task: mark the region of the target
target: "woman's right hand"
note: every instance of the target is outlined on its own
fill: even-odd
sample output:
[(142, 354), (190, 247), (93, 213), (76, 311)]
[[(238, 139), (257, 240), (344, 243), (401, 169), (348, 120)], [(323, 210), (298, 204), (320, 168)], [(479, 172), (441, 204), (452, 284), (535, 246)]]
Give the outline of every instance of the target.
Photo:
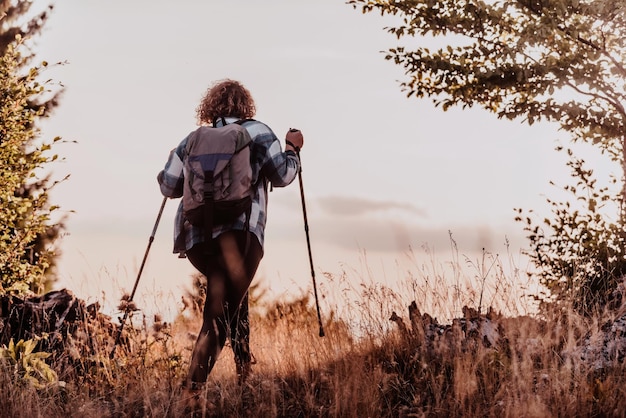
[(301, 131), (296, 129), (290, 129), (287, 133), (285, 138), (286, 144), (286, 148), (287, 150), (291, 149), (296, 152), (299, 152), (303, 145), (304, 139)]

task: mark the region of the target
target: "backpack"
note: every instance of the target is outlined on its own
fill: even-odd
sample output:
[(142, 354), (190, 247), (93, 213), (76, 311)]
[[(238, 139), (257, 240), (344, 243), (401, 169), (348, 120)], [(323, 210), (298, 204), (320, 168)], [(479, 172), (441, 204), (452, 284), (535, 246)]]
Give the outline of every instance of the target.
[(250, 147), (252, 140), (246, 129), (240, 125), (245, 121), (241, 120), (236, 122), (219, 127), (203, 126), (192, 132), (188, 139), (183, 165), (184, 183), (182, 200), (184, 217), (193, 225), (205, 228), (205, 242), (211, 241), (213, 225), (232, 223), (243, 213), (247, 214), (246, 226), (249, 221), (252, 199), (252, 170), (250, 158)]

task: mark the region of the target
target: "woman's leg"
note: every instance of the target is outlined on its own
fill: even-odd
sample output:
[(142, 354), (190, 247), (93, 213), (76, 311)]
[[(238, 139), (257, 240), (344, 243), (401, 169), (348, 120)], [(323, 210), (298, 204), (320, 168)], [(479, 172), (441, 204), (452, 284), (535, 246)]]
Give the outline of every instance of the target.
[(224, 345), (228, 330), (229, 330), (239, 377), (244, 380), (249, 371), (251, 358), (249, 347), (249, 326), (247, 296), (247, 291), (263, 255), (262, 248), (253, 234), (242, 231), (232, 231), (222, 234), (218, 239), (220, 250), (217, 256), (205, 256), (200, 245), (187, 252), (190, 262), (207, 277), (207, 295), (203, 312), (203, 324), (193, 351), (188, 381), (204, 383)]
[[(234, 271), (229, 275), (231, 287), (228, 292), (228, 296), (234, 298), (229, 301), (229, 306), (237, 308), (231, 317), (230, 336), (231, 346), (234, 353), (237, 375), (241, 384), (250, 374), (251, 354), (249, 345), (250, 333), (248, 294), (249, 285), (253, 279), (264, 252), (253, 233), (241, 231), (233, 231), (234, 240), (238, 249), (237, 253), (242, 254), (242, 259), (228, 262), (231, 267), (229, 271)], [(236, 252), (227, 247), (233, 243), (228, 236), (222, 243), (223, 254), (231, 254)], [(244, 274), (236, 274), (239, 269)]]
[(227, 334), (227, 321), (225, 315), (224, 308), (226, 296), (226, 277), (223, 271), (218, 268), (214, 268), (207, 276), (207, 284), (206, 297), (203, 312), (203, 322), (192, 353), (188, 378), (189, 382), (200, 383), (204, 383), (213, 367), (224, 345)]

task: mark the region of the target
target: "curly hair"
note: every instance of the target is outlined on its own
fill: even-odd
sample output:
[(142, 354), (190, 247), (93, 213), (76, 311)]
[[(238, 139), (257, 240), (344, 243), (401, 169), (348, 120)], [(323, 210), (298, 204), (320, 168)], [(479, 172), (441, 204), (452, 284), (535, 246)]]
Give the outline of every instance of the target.
[(254, 101), (250, 93), (242, 84), (237, 81), (229, 79), (226, 79), (217, 81), (209, 87), (196, 110), (197, 118), (199, 124), (208, 124), (213, 123), (218, 117), (236, 117), (242, 119), (251, 118), (256, 114), (256, 109)]

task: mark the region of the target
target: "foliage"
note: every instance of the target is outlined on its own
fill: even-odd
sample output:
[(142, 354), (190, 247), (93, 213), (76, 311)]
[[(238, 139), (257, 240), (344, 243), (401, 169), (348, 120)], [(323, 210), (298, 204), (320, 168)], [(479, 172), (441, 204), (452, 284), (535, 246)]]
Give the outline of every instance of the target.
[[(30, 63), (34, 59), (33, 45), (35, 36), (40, 34), (53, 8), (52, 4), (37, 13), (30, 12), (34, 2), (30, 0), (0, 0), (0, 55), (6, 54), (10, 45), (19, 49), (19, 53), (16, 57), (17, 61), (16, 71), (28, 71)], [(53, 284), (56, 280), (56, 260), (58, 253), (53, 254), (48, 251), (57, 239), (64, 228), (64, 217), (34, 236), (33, 240), (29, 245), (29, 250), (23, 254), (23, 262), (43, 266), (45, 275), (40, 283), (36, 283), (30, 290), (41, 293), (51, 290)], [(49, 116), (50, 112), (58, 105), (62, 92), (62, 88), (57, 88), (53, 91), (49, 89), (44, 94), (39, 94), (28, 98), (26, 108), (37, 114), (33, 123), (42, 118)], [(45, 192), (50, 182), (50, 176), (40, 179), (25, 179), (22, 185), (16, 192), (16, 198), (33, 199), (38, 195)], [(47, 251), (48, 257), (40, 263), (39, 256)], [(30, 148), (26, 148), (21, 151), (25, 153), (31, 152)], [(19, 43), (15, 43), (16, 37), (20, 38)]]
[[(622, 105), (626, 100), (624, 54), (626, 27), (626, 6), (623, 2), (567, 0), (535, 1), (522, 0), (480, 1), (474, 0), (406, 1), (350, 0), (351, 4), (362, 4), (363, 11), (378, 10), (403, 17), (404, 24), (387, 29), (399, 37), (416, 35), (437, 37), (452, 34), (471, 41), (464, 45), (452, 45), (432, 51), (427, 47), (417, 47), (413, 52), (403, 47), (390, 49), (387, 58), (404, 67), (410, 79), (402, 84), (410, 96), (444, 96), (437, 103), (446, 109), (453, 105), (471, 106), (477, 103), (500, 117), (512, 119), (522, 117), (530, 124), (543, 119), (558, 122), (564, 130), (572, 133), (574, 140), (583, 139), (596, 143), (616, 157), (621, 158), (625, 112)], [(568, 94), (555, 96), (557, 90)]]
[[(21, 37), (39, 35), (53, 7), (51, 5), (34, 16), (27, 17), (33, 4), (33, 0), (0, 0), (0, 55), (4, 54), (11, 43), (13, 43), (17, 36)], [(29, 54), (22, 57), (24, 63), (33, 56)]]
[[(597, 146), (606, 157), (621, 164), (622, 169), (626, 171), (626, 111), (623, 106), (626, 101), (626, 35), (626, 3), (605, 0), (349, 0), (354, 7), (360, 6), (364, 13), (375, 11), (400, 17), (402, 22), (386, 29), (392, 34), (420, 45), (413, 48), (404, 46), (389, 49), (386, 58), (404, 67), (408, 79), (401, 84), (408, 96), (432, 97), (435, 104), (445, 110), (454, 105), (469, 107), (478, 105), (502, 118), (523, 120), (529, 124), (541, 121), (558, 123), (562, 130), (569, 133), (573, 142), (584, 141)], [(556, 235), (552, 238), (541, 237), (542, 244), (534, 249), (578, 248), (577, 254), (584, 256), (583, 264), (596, 271), (605, 269), (605, 249), (614, 246), (623, 237), (614, 228), (588, 239), (585, 232), (611, 226), (608, 221), (596, 218), (593, 208), (589, 213), (593, 220), (593, 227), (578, 213), (568, 213), (568, 204), (548, 203), (559, 207), (549, 229)], [(555, 273), (566, 273), (565, 284), (574, 290), (581, 284), (568, 268), (555, 269), (559, 254), (554, 252), (547, 258), (535, 257), (539, 267)], [(626, 196), (626, 185), (623, 172), (619, 178), (621, 193), (615, 197), (620, 211)], [(551, 288), (562, 286), (561, 275), (550, 278), (543, 276)], [(443, 39), (445, 47), (429, 48), (436, 39)], [(530, 244), (536, 245), (538, 237), (531, 226)], [(573, 187), (574, 198), (584, 198), (583, 191)], [(586, 183), (584, 192), (603, 193), (589, 190), (595, 183)], [(571, 262), (569, 252), (561, 261), (566, 265)], [(614, 226), (619, 227), (623, 215), (619, 212), (613, 215), (621, 220)], [(623, 256), (623, 252), (613, 252), (609, 258)], [(578, 232), (573, 235), (568, 232), (569, 227)], [(602, 283), (599, 288), (609, 287), (609, 283)], [(602, 280), (605, 276), (601, 275), (593, 280)], [(586, 243), (579, 248), (581, 238)]]
[(56, 206), (48, 204), (48, 192), (50, 187), (46, 186), (36, 191), (23, 192), (29, 185), (41, 181), (38, 177), (41, 169), (47, 164), (57, 159), (57, 155), (49, 155), (50, 147), (60, 139), (56, 138), (50, 143), (43, 143), (37, 140), (38, 132), (34, 122), (44, 113), (44, 107), (34, 108), (29, 104), (46, 91), (44, 86), (37, 81), (40, 70), (48, 64), (44, 62), (38, 67), (33, 67), (25, 74), (19, 74), (21, 56), (18, 50), (20, 42), (8, 46), (5, 55), (0, 58), (0, 127), (0, 180), (0, 293), (24, 294), (30, 289), (43, 291), (44, 273), (49, 266), (53, 253), (48, 249), (33, 250), (36, 239), (49, 231), (52, 212), (56, 210)]
[[(535, 223), (532, 211), (524, 216), (522, 209), (517, 209), (518, 215), (517, 220), (526, 223), (525, 227), (530, 243), (530, 249), (527, 253), (538, 268), (541, 282), (550, 292), (550, 298), (540, 298), (542, 302), (571, 300), (575, 308), (586, 313), (595, 307), (605, 305), (610, 299), (610, 294), (626, 273), (626, 221), (623, 210), (615, 210), (615, 205), (621, 203), (620, 196), (611, 191), (608, 186), (599, 187), (592, 169), (587, 169), (584, 160), (575, 157), (571, 149), (556, 148), (567, 153), (569, 160), (567, 164), (571, 171), (571, 177), (576, 180), (575, 184), (562, 186), (562, 190), (574, 198), (573, 203), (547, 200), (552, 209), (553, 219), (544, 218), (540, 225)], [(616, 212), (623, 215), (612, 220), (609, 215)], [(613, 177), (613, 184), (617, 182)]]
[(37, 388), (44, 388), (50, 384), (54, 384), (58, 382), (58, 378), (57, 373), (44, 361), (52, 354), (44, 352), (36, 352), (34, 351), (39, 341), (32, 339), (26, 341), (22, 340), (16, 343), (11, 339), (8, 346), (0, 347), (0, 359), (7, 361), (12, 368), (14, 376), (20, 380), (28, 383)]

